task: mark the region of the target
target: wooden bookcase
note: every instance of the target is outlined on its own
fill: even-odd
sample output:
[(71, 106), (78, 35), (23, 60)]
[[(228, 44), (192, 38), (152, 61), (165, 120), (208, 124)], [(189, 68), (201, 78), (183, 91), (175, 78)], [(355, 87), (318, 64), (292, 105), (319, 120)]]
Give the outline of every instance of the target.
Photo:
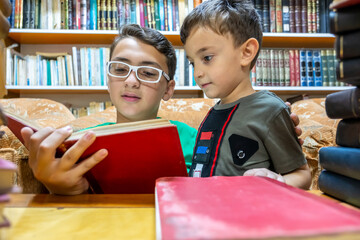
[[(118, 31), (77, 30), (54, 30), (32, 29), (11, 29), (8, 37), (10, 41), (18, 43), (20, 47), (20, 51), (29, 54), (29, 51), (33, 50), (32, 54), (38, 51), (37, 47), (46, 48), (48, 46), (58, 46), (56, 49), (48, 47), (49, 50), (59, 52), (58, 48), (71, 50), (71, 46), (76, 46), (80, 45), (87, 46), (110, 46)], [(65, 103), (70, 100), (75, 107), (87, 106), (89, 101), (105, 101), (109, 100), (107, 87), (84, 87), (80, 86), (72, 87), (26, 87), (8, 86), (8, 97), (41, 97), (48, 98)], [(335, 40), (335, 36), (331, 34), (268, 33), (264, 33), (263, 42), (262, 47), (270, 48), (306, 48), (310, 49), (319, 48), (333, 48)], [(262, 90), (266, 89), (274, 92), (284, 99), (290, 96), (302, 94), (306, 94), (312, 97), (323, 97), (330, 93), (351, 88), (349, 87), (253, 87), (257, 90)], [(203, 97), (202, 91), (197, 87), (182, 87), (176, 87), (175, 97)], [(179, 32), (162, 32), (177, 48), (182, 46), (180, 39)]]

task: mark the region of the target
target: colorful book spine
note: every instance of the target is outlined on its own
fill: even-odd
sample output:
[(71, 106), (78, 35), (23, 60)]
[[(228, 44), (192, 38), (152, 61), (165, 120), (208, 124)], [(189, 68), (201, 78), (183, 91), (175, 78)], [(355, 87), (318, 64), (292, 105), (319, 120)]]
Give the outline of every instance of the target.
[(164, 0), (159, 0), (159, 9), (158, 9), (160, 20), (160, 29), (161, 31), (165, 31), (165, 23), (164, 8)]
[(270, 19), (269, 4), (269, 0), (262, 0), (263, 12), (263, 16), (262, 14), (263, 20), (263, 31), (266, 32), (270, 32)]
[(263, 86), (263, 80), (262, 82), (263, 72), (263, 64), (262, 66), (263, 60), (262, 62), (263, 58), (263, 51), (260, 51), (258, 58), (257, 62), (256, 60), (256, 66), (255, 64), (256, 70), (256, 86)]
[(280, 33), (283, 32), (283, 28), (282, 11), (282, 0), (276, 0), (276, 8), (275, 6), (276, 12), (276, 32)]
[(262, 56), (262, 69), (263, 67), (262, 76), (262, 80), (263, 86), (268, 86), (270, 81), (271, 81), (271, 70), (270, 66), (271, 62), (269, 54), (269, 49), (268, 51), (267, 49), (263, 51)]
[(118, 22), (118, 17), (117, 4), (117, 0), (113, 0), (111, 1), (112, 5), (111, 3), (112, 9), (112, 30), (117, 30), (119, 25)]
[(279, 74), (279, 86), (285, 86), (285, 71), (284, 54), (284, 50), (278, 50), (278, 58), (279, 66), (278, 64)]
[(276, 29), (276, 1), (278, 0), (270, 0), (269, 2), (269, 6), (270, 22), (270, 32), (277, 32)]
[(315, 86), (323, 86), (322, 71), (321, 53), (320, 50), (314, 50), (313, 53), (313, 74), (314, 82)]
[(283, 27), (282, 25), (283, 31), (284, 32), (290, 32), (290, 0), (283, 0), (282, 3), (282, 21)]
[(335, 51), (331, 49), (327, 49), (329, 50), (326, 50), (327, 56), (328, 70), (329, 82), (329, 86), (336, 86), (336, 80), (335, 63)]
[(97, 1), (95, 0), (90, 0), (90, 22), (89, 29), (92, 30), (96, 30), (97, 28)]
[(323, 86), (329, 86), (329, 81), (328, 64), (328, 58), (326, 52), (326, 50), (321, 50), (321, 58), (322, 74)]
[(315, 86), (314, 81), (314, 75), (313, 70), (314, 72), (313, 65), (313, 51), (311, 50), (306, 50), (306, 71), (307, 75), (306, 79), (307, 83), (307, 86)]
[(290, 76), (290, 86), (296, 86), (296, 77), (295, 73), (296, 75), (295, 64), (295, 50), (291, 49), (290, 51), (289, 49), (289, 60)]
[(80, 20), (81, 22), (80, 29), (85, 30), (86, 30), (87, 18), (87, 11), (86, 0), (80, 0)]
[(285, 86), (291, 86), (290, 81), (290, 61), (289, 50), (284, 50), (284, 65), (285, 81)]
[(302, 33), (302, 19), (303, 21), (301, 14), (302, 16), (301, 5), (301, 1), (303, 0), (294, 0), (295, 8), (294, 6), (295, 12), (295, 27), (296, 33)]
[(299, 54), (300, 72), (300, 86), (307, 86), (307, 68), (306, 55), (306, 51), (304, 50), (299, 50)]

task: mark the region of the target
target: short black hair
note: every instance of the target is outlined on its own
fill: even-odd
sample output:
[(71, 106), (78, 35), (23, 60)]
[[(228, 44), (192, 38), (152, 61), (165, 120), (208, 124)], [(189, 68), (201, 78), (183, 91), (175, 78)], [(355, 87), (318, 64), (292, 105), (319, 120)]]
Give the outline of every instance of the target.
[(177, 60), (176, 59), (175, 49), (174, 48), (167, 38), (158, 31), (153, 29), (142, 27), (136, 24), (124, 24), (119, 30), (119, 35), (114, 41), (110, 49), (110, 60), (112, 57), (113, 51), (117, 45), (122, 39), (129, 38), (134, 38), (144, 43), (152, 46), (158, 50), (162, 54), (166, 57), (166, 60), (169, 72), (168, 74), (170, 79), (174, 79), (176, 67)]
[(259, 50), (251, 64), (250, 69), (254, 66), (260, 51), (260, 47), (262, 43), (262, 36), (261, 19), (255, 9), (251, 0), (207, 0), (202, 3), (192, 10), (185, 18), (180, 31), (180, 37), (183, 44), (185, 44), (188, 37), (192, 30), (196, 29), (198, 27), (203, 27), (211, 29), (218, 34), (223, 35), (230, 33), (234, 41), (235, 47), (239, 46), (251, 38), (255, 38), (259, 44)]

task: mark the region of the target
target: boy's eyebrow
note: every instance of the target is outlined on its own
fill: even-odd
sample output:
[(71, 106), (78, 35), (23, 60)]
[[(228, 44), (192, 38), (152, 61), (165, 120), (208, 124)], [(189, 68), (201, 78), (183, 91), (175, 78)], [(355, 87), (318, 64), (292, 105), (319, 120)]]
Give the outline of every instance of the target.
[[(162, 69), (162, 68), (157, 62), (149, 61), (143, 61), (139, 63), (141, 64), (140, 65), (152, 66), (157, 68)], [(116, 57), (112, 60), (115, 61), (120, 61), (125, 62), (129, 64), (130, 64), (131, 61), (129, 59), (122, 57)]]

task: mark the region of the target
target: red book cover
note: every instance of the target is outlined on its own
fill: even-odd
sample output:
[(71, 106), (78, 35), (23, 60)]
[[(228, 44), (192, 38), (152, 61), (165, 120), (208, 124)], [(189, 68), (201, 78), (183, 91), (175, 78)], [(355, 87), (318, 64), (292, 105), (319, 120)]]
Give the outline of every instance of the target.
[(296, 74), (295, 57), (295, 50), (291, 49), (290, 51), (289, 49), (289, 60), (290, 76), (290, 86), (296, 86)]
[(360, 211), (350, 207), (346, 207), (332, 200), (321, 197), (265, 177), (244, 176), (226, 177), (196, 178), (161, 178), (156, 181), (156, 234), (158, 239), (273, 239), (318, 236), (326, 237), (337, 236), (341, 234), (360, 234)]
[[(163, 119), (153, 119), (150, 120), (116, 124), (93, 128), (88, 130), (95, 132), (96, 136), (95, 142), (83, 153), (80, 159), (85, 159), (99, 150), (104, 149), (108, 149), (108, 156), (88, 172), (87, 177), (92, 189), (96, 193), (124, 193), (128, 194), (141, 193), (154, 193), (155, 181), (158, 177), (173, 176), (187, 176), (187, 171), (178, 133), (176, 126)], [(7, 127), (23, 142), (20, 132), (23, 127), (28, 126), (32, 127), (35, 131), (41, 127), (34, 124), (4, 110), (8, 118), (8, 123)], [(87, 132), (86, 130), (73, 133), (65, 142), (58, 147), (57, 156), (61, 156), (69, 148), (76, 143), (79, 138)]]
[(330, 5), (330, 9), (337, 9), (353, 6), (358, 5), (360, 4), (360, 0), (334, 0)]

